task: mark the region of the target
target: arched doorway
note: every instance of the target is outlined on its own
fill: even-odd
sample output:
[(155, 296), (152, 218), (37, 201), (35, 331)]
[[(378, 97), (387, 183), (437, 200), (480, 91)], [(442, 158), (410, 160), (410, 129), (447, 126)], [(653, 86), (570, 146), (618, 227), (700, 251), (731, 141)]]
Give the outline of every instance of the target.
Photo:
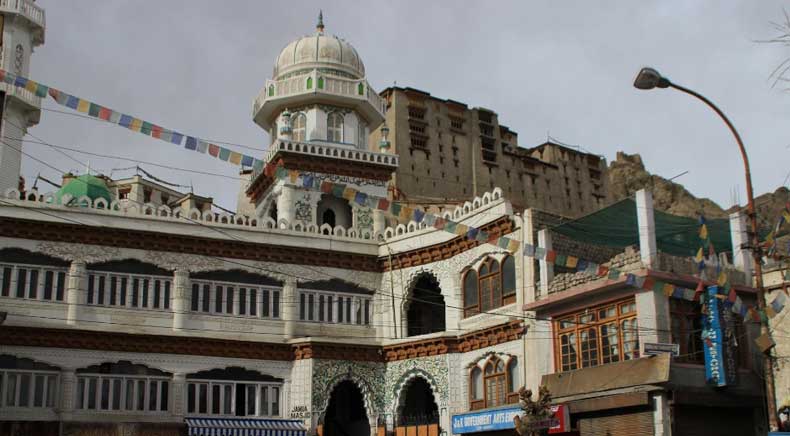
[(329, 403), (323, 418), (322, 429), (322, 436), (369, 436), (371, 432), (362, 393), (355, 383), (349, 380), (344, 380), (335, 386), (331, 394)]
[(424, 273), (418, 277), (412, 288), (409, 299), (406, 301), (407, 305), (406, 317), (407, 337), (443, 331), (445, 330), (445, 304), (438, 281), (430, 274)]
[(428, 382), (422, 377), (415, 377), (409, 381), (403, 389), (399, 401), (397, 418), (398, 420), (397, 426), (402, 427), (428, 425), (434, 424), (438, 425), (439, 421), (439, 411), (431, 388)]
[(317, 211), (316, 215), (318, 227), (327, 224), (333, 227), (338, 226), (349, 229), (352, 225), (352, 210), (347, 200), (324, 194), (321, 198), (317, 205)]

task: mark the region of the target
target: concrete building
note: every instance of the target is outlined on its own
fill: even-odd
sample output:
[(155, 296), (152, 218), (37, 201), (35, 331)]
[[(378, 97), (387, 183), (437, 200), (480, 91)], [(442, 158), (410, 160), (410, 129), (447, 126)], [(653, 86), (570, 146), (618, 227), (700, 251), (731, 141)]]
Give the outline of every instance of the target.
[[(730, 435), (765, 434), (767, 426), (762, 388), (762, 355), (753, 342), (759, 334), (759, 323), (745, 321), (718, 297), (706, 294), (717, 281), (699, 277), (697, 264), (689, 256), (679, 256), (663, 250), (671, 248), (671, 241), (656, 238), (667, 231), (656, 224), (650, 192), (639, 191), (631, 208), (637, 219), (638, 242), (636, 246), (620, 248), (601, 243), (606, 236), (599, 237), (597, 244), (569, 238), (562, 226), (556, 227), (545, 214), (528, 211), (526, 232), (533, 233), (537, 246), (600, 264), (605, 273), (557, 267), (543, 260), (537, 265), (534, 286), (527, 291), (526, 315), (534, 318), (525, 337), (528, 368), (526, 384), (534, 390), (540, 385), (549, 387), (555, 402), (569, 409), (570, 426), (582, 435), (630, 435), (634, 434), (665, 435), (707, 434)], [(736, 247), (736, 253), (722, 253), (705, 261), (714, 265), (706, 270), (707, 277), (716, 277), (717, 271), (725, 271), (732, 288), (743, 303), (752, 306), (756, 303), (756, 290), (751, 285), (748, 251)], [(723, 373), (714, 380), (707, 355), (715, 344), (709, 341), (722, 341)], [(715, 317), (722, 326), (716, 337), (707, 333), (704, 318)], [(740, 229), (745, 225), (745, 215), (733, 214), (729, 228)], [(677, 346), (677, 354), (659, 352), (655, 355), (648, 350)], [(731, 231), (732, 247), (744, 236), (737, 231)], [(583, 219), (574, 223), (577, 229), (586, 225)], [(697, 231), (691, 219), (692, 235)], [(619, 270), (614, 276), (607, 272)]]
[[(780, 314), (770, 319), (769, 323), (773, 337), (776, 344), (772, 352), (774, 359), (774, 387), (776, 399), (776, 409), (785, 417), (785, 422), (790, 421), (790, 344), (787, 340), (788, 332), (790, 332), (790, 323), (787, 316)], [(790, 288), (790, 269), (786, 260), (775, 262), (770, 262), (763, 270), (763, 278), (767, 301), (772, 302), (783, 293), (786, 297)]]
[[(16, 189), (20, 184), (22, 140), (28, 128), (37, 124), (40, 119), (41, 98), (28, 90), (0, 81), (0, 107), (2, 107), (2, 123), (0, 129), (4, 139), (0, 146), (0, 193), (10, 189)], [(21, 0), (0, 3), (0, 68), (18, 75), (29, 76), (30, 57), (36, 47), (44, 43), (45, 23), (45, 12), (31, 0)]]
[[(608, 194), (605, 159), (597, 155), (581, 152), (572, 148), (549, 142), (530, 148), (519, 147), (517, 133), (500, 123), (498, 114), (491, 110), (482, 108), (471, 108), (461, 102), (437, 98), (426, 92), (411, 88), (390, 87), (380, 93), (386, 102), (386, 122), (391, 131), (392, 150), (400, 156), (401, 163), (392, 180), (392, 196), (408, 203), (420, 205), (459, 204), (498, 186), (518, 209), (533, 207), (568, 217), (576, 217), (605, 206)], [(374, 148), (381, 139), (379, 132), (374, 131), (370, 143)]]

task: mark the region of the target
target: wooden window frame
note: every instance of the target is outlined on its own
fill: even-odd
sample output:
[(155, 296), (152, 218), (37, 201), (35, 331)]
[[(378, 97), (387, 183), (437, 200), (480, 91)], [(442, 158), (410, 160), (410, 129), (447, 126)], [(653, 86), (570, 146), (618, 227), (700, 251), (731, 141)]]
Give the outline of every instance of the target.
[[(563, 372), (634, 359), (640, 357), (638, 333), (629, 337), (625, 335), (622, 326), (625, 321), (637, 320), (635, 297), (630, 297), (558, 316), (553, 319), (555, 367), (555, 372)], [(604, 355), (603, 337), (608, 338), (614, 336), (608, 332), (602, 334), (602, 327), (607, 327), (613, 324), (617, 324), (617, 354), (608, 354), (605, 362)], [(563, 357), (570, 354), (563, 353), (562, 337), (573, 337), (573, 343), (565, 346), (569, 351), (571, 346), (575, 347), (574, 357), (563, 365)], [(582, 350), (582, 332), (595, 331), (595, 338), (587, 342), (595, 345), (595, 349)], [(636, 346), (632, 356), (626, 359), (628, 353), (625, 352), (626, 338), (628, 343)], [(611, 350), (610, 343), (607, 349)]]
[[(510, 391), (513, 377), (509, 368), (511, 362), (518, 357), (513, 357), (506, 361), (496, 356), (494, 356), (486, 360), (482, 368), (477, 365), (472, 366), (467, 373), (468, 386), (469, 410), (476, 410), (499, 407), (509, 404), (517, 404), (519, 400), (518, 391)], [(503, 390), (504, 388), (503, 401), (501, 404), (489, 404), (488, 387), (489, 380), (493, 383), (496, 378), (504, 377)], [(480, 398), (474, 398), (472, 394), (472, 387), (474, 384), (473, 374), (476, 369), (480, 371), (481, 387)], [(496, 370), (496, 366), (500, 361), (503, 366), (503, 372), (492, 372), (491, 374), (486, 374), (486, 370), (490, 365)]]
[[(467, 318), (487, 311), (492, 310), (512, 304), (516, 302), (517, 290), (517, 285), (513, 293), (505, 295), (504, 282), (503, 266), (506, 260), (513, 256), (506, 256), (499, 260), (492, 258), (487, 258), (476, 268), (471, 268), (462, 273), (461, 284), (462, 282), (462, 295), (464, 299), (464, 312), (463, 317)], [(472, 305), (467, 305), (465, 296), (466, 294), (465, 283), (467, 275), (474, 271), (477, 276), (477, 303)], [(494, 297), (493, 286), (489, 297), (490, 301), (490, 306), (485, 310), (483, 310), (483, 287), (484, 281), (491, 285), (495, 284), (499, 286), (499, 299), (497, 302)], [(496, 272), (491, 272), (491, 268), (494, 263), (498, 264)], [(481, 274), (481, 269), (485, 266), (487, 271), (485, 274)]]

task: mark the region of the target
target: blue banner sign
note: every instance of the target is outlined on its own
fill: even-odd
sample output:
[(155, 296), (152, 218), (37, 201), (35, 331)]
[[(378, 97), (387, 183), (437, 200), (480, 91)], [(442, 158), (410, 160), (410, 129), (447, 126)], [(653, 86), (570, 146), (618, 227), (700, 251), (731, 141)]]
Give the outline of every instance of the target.
[(727, 374), (725, 366), (726, 358), (723, 351), (725, 340), (722, 327), (721, 307), (722, 301), (717, 297), (718, 293), (718, 287), (712, 286), (706, 290), (705, 297), (705, 310), (702, 314), (703, 328), (702, 335), (704, 354), (706, 380), (708, 384), (718, 387), (722, 387), (727, 386)]
[(510, 407), (471, 413), (454, 415), (452, 417), (452, 434), (459, 434), (498, 430), (515, 429), (513, 418), (523, 412), (520, 407)]

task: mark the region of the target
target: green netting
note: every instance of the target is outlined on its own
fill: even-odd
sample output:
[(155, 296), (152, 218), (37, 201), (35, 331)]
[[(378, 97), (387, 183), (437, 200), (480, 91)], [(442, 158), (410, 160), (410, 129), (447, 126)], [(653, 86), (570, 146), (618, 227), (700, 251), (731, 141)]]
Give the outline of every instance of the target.
[[(625, 247), (631, 245), (638, 245), (639, 240), (636, 202), (632, 199), (625, 199), (584, 217), (552, 228), (553, 231), (580, 242), (604, 246)], [(681, 256), (694, 256), (700, 248), (701, 242), (699, 236), (700, 225), (697, 219), (678, 216), (656, 210), (654, 214), (658, 250), (669, 254)], [(732, 251), (728, 219), (707, 219), (708, 232), (716, 252)]]

